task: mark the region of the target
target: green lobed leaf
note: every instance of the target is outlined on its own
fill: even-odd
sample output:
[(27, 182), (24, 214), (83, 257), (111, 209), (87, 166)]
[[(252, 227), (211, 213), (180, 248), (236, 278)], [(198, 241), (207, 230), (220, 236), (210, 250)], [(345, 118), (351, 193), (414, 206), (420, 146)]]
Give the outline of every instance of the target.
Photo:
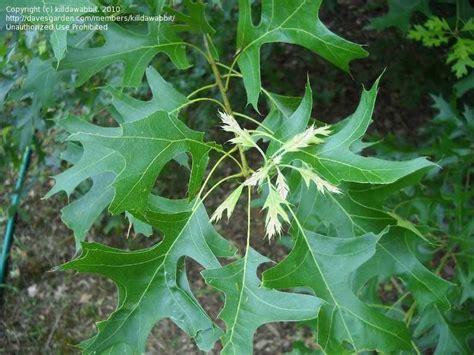
[(222, 354), (253, 354), (253, 336), (256, 330), (261, 326), (268, 323), (280, 321), (298, 321), (312, 319), (316, 317), (321, 306), (324, 302), (313, 296), (300, 294), (275, 291), (262, 286), (257, 276), (257, 269), (260, 264), (271, 261), (269, 259), (261, 255), (252, 248), (248, 248), (245, 256), (230, 264), (218, 269), (206, 270), (202, 272), (207, 284), (220, 290), (225, 293), (225, 305), (218, 317), (226, 322), (226, 332), (222, 338), (223, 347)]
[[(381, 204), (389, 193), (403, 186), (403, 178), (417, 182), (409, 177), (421, 175), (431, 164), (424, 159), (422, 164), (404, 165), (402, 163), (362, 157), (354, 153), (354, 146), (359, 145), (368, 126), (375, 101), (376, 84), (370, 92), (365, 91), (356, 113), (333, 128), (335, 133), (327, 138), (325, 143), (311, 149), (324, 151), (325, 146), (335, 147), (340, 153), (332, 155), (338, 160), (345, 155), (349, 154), (356, 157), (365, 164), (368, 159), (375, 166), (384, 165), (393, 169), (397, 174), (395, 181), (401, 181), (397, 185), (390, 180), (382, 182), (393, 184), (376, 186), (371, 194), (367, 186), (359, 191), (350, 191), (350, 185), (340, 185), (343, 193), (339, 195), (318, 193), (314, 186), (309, 192), (303, 185), (301, 189), (300, 198), (294, 201), (298, 207), (303, 227), (310, 230), (316, 230), (326, 223), (330, 225), (329, 231), (335, 230), (338, 236), (343, 238), (360, 236), (370, 232), (379, 233), (385, 232), (377, 244), (374, 255), (366, 260), (368, 266), (364, 265), (350, 277), (356, 277), (356, 283), (352, 286), (356, 288), (375, 275), (383, 279), (396, 274), (402, 277), (420, 304), (420, 309), (434, 303), (445, 309), (450, 306), (445, 295), (451, 285), (430, 272), (417, 260), (410, 244), (421, 235), (409, 222), (392, 213), (383, 210)], [(303, 110), (305, 99), (293, 115), (286, 122), (280, 119), (281, 124), (280, 128), (273, 126), (277, 138), (284, 141), (286, 132), (290, 131), (293, 135), (303, 131), (309, 122), (310, 110)], [(326, 169), (333, 177), (345, 173), (348, 180), (352, 179), (351, 168), (348, 164), (346, 173), (340, 169)], [(302, 181), (298, 180), (291, 188), (294, 193)], [(399, 226), (398, 229), (386, 229), (388, 225)], [(271, 154), (275, 149), (270, 146), (266, 154)], [(363, 174), (368, 182), (377, 182)], [(385, 266), (382, 270), (379, 265), (381, 260)], [(401, 238), (397, 235), (397, 231), (403, 231)], [(306, 106), (311, 108), (311, 102), (307, 100)], [(317, 170), (322, 176), (325, 170)], [(294, 156), (301, 157), (301, 153), (295, 153)], [(352, 164), (356, 159), (350, 158)]]
[(154, 56), (161, 52), (167, 55), (179, 69), (184, 69), (190, 67), (185, 50), (185, 44), (177, 35), (174, 29), (164, 23), (158, 28), (154, 24), (150, 24), (146, 34), (137, 33), (115, 24), (109, 24), (108, 30), (102, 33), (105, 38), (105, 43), (102, 47), (90, 48), (81, 48), (69, 47), (67, 55), (58, 68), (63, 69), (77, 69), (79, 73), (76, 85), (80, 86), (86, 82), (90, 77), (111, 64), (119, 62), (124, 64), (123, 86), (138, 86), (141, 81), (147, 67)]
[[(80, 183), (87, 179), (97, 175), (109, 172), (118, 174), (123, 166), (121, 155), (109, 148), (103, 146), (95, 142), (91, 142), (81, 146), (71, 140), (70, 139), (67, 150), (62, 158), (74, 165), (58, 175), (54, 176), (55, 184), (44, 198), (48, 198), (57, 193), (63, 190), (69, 197)], [(64, 129), (71, 134), (76, 134), (86, 132), (92, 133), (101, 129), (108, 129), (96, 126), (78, 117), (70, 116), (58, 121), (58, 126)], [(71, 152), (69, 151), (71, 146), (75, 147), (74, 157), (71, 157)], [(119, 129), (115, 128), (109, 130), (114, 130), (119, 134)]]
[(113, 191), (110, 187), (115, 175), (112, 173), (103, 173), (92, 177), (92, 185), (88, 192), (79, 198), (73, 201), (61, 210), (61, 219), (74, 233), (77, 249), (81, 249), (81, 242), (85, 240), (86, 235), (100, 214), (105, 210), (112, 200), (113, 196)]
[(129, 221), (131, 225), (133, 225), (135, 235), (136, 234), (141, 234), (147, 237), (150, 237), (153, 233), (152, 227), (148, 224), (135, 217), (129, 213), (127, 211), (126, 216)]
[(78, 70), (79, 74), (75, 85), (79, 86), (85, 83), (90, 77), (111, 64), (119, 62), (124, 64), (124, 71), (122, 85), (135, 87), (140, 84), (144, 73), (151, 60), (159, 53), (164, 53), (180, 69), (185, 69), (191, 66), (186, 55), (186, 42), (179, 37), (179, 32), (188, 31), (203, 33), (214, 33), (213, 29), (209, 24), (205, 16), (205, 4), (200, 1), (185, 0), (184, 4), (187, 14), (164, 6), (167, 1), (159, 0), (149, 5), (156, 15), (172, 13), (177, 18), (177, 23), (164, 21), (159, 22), (149, 22), (146, 31), (142, 31), (118, 25), (114, 23), (108, 23), (108, 29), (100, 32), (105, 38), (104, 46), (92, 48), (80, 48), (72, 46), (68, 48), (68, 53), (65, 59), (60, 63), (60, 69), (69, 69)]
[[(11, 98), (19, 100), (23, 99), (27, 97), (32, 97), (38, 104), (40, 108), (47, 108), (53, 105), (56, 97), (55, 96), (59, 84), (64, 77), (64, 73), (58, 72), (52, 67), (53, 59), (43, 61), (38, 58), (33, 58), (28, 66), (28, 72), (23, 85), (20, 90), (11, 94)], [(34, 102), (32, 106), (36, 106)], [(49, 88), (46, 91), (45, 88)]]
[(121, 123), (138, 121), (158, 111), (163, 111), (177, 115), (180, 109), (190, 101), (184, 95), (180, 93), (160, 75), (158, 71), (152, 67), (146, 68), (146, 77), (153, 96), (151, 100), (147, 101), (138, 100), (110, 86), (108, 90), (112, 95), (113, 100), (112, 103), (114, 107), (120, 115)]
[(186, 256), (193, 259), (205, 268), (215, 268), (221, 266), (215, 256), (231, 256), (235, 254), (235, 249), (218, 235), (213, 228), (203, 207), (198, 204), (191, 205), (185, 200), (170, 200), (155, 196), (150, 196), (147, 206), (137, 217), (150, 224), (164, 233), (164, 240), (151, 248), (135, 251), (126, 251), (112, 248), (96, 243), (84, 243), (80, 257), (62, 266), (63, 270), (73, 269), (78, 271), (95, 273), (109, 278), (118, 286), (119, 300), (117, 308), (108, 319), (99, 323), (97, 335), (83, 344), (83, 351), (88, 354), (117, 351), (117, 349), (127, 349), (127, 353), (144, 353), (147, 338), (155, 323), (168, 317), (195, 340), (202, 350), (209, 351), (222, 332), (210, 319), (192, 294), (184, 274), (178, 270), (182, 265), (182, 258)]
[[(80, 147), (76, 144), (72, 146), (76, 150), (73, 157), (72, 151), (64, 158), (74, 166), (54, 177), (56, 185), (47, 193), (46, 198), (64, 190), (69, 197), (80, 183), (92, 177), (93, 184), (91, 190), (80, 199), (72, 203), (62, 211), (63, 220), (74, 232), (77, 244), (84, 239), (87, 232), (104, 209), (113, 201), (114, 193), (113, 182), (124, 168), (124, 159), (119, 152), (99, 143), (96, 139), (92, 139)], [(154, 68), (147, 68), (147, 76), (153, 97), (150, 101), (145, 102), (132, 98), (113, 89), (108, 89), (112, 92), (114, 108), (121, 114), (118, 118), (122, 124), (140, 121), (159, 111), (176, 112), (172, 114), (177, 117), (178, 109), (187, 102), (187, 99), (166, 82)], [(95, 126), (82, 119), (71, 116), (58, 122), (59, 126), (63, 128), (72, 135), (91, 134), (106, 134), (117, 135), (121, 133), (119, 128), (106, 128)], [(87, 205), (85, 212), (80, 209)], [(69, 141), (75, 140), (70, 136)], [(173, 122), (178, 120), (173, 118)]]
[(419, 12), (428, 17), (431, 17), (431, 11), (429, 5), (429, 0), (388, 0), (389, 12), (382, 16), (371, 19), (368, 28), (380, 31), (390, 27), (396, 27), (405, 32), (409, 30), (411, 17), (414, 13)]
[(452, 322), (436, 307), (432, 307), (427, 309), (421, 314), (421, 318), (414, 331), (414, 336), (417, 337), (422, 335), (437, 344), (434, 350), (434, 355), (451, 354), (468, 354), (472, 353), (466, 341), (469, 334), (473, 335), (474, 331), (472, 326), (472, 322), (466, 321), (459, 323)]
[(187, 10), (188, 14), (174, 10), (174, 9), (169, 7), (165, 7), (165, 10), (169, 13), (175, 15), (177, 20), (183, 24), (179, 24), (180, 31), (186, 31), (200, 33), (210, 34), (214, 34), (215, 30), (210, 25), (205, 15), (206, 3), (200, 0), (195, 1), (191, 0), (184, 0), (184, 6)]
[(381, 236), (370, 233), (354, 238), (334, 238), (321, 235), (302, 228), (297, 216), (294, 217), (299, 227), (294, 226), (292, 233), (296, 241), (294, 246), (289, 255), (276, 266), (264, 272), (263, 277), (264, 286), (275, 288), (309, 287), (329, 305), (322, 306), (318, 319), (317, 341), (326, 354), (339, 354), (351, 352), (343, 347), (342, 343), (346, 342), (352, 345), (354, 353), (364, 350), (375, 350), (386, 352), (411, 349), (410, 335), (403, 323), (389, 318), (379, 313), (364, 303), (352, 292), (350, 280), (351, 276), (361, 265), (372, 257), (375, 253), (377, 243)]
[(454, 89), (456, 93), (456, 97), (459, 98), (463, 96), (464, 94), (468, 92), (474, 88), (474, 72), (471, 72), (469, 75), (462, 79), (456, 82), (455, 86), (454, 84)]
[(318, 17), (321, 0), (310, 1), (302, 0), (285, 1), (277, 0), (262, 0), (262, 10), (259, 24), (255, 26), (252, 21), (251, 0), (239, 0), (239, 20), (237, 34), (237, 48), (238, 64), (242, 73), (248, 101), (256, 110), (258, 106), (258, 99), (261, 88), (260, 67), (260, 50), (263, 44), (281, 42), (300, 45), (320, 55), (333, 64), (345, 71), (349, 71), (349, 62), (355, 59), (366, 57), (367, 53), (362, 47), (341, 38), (327, 29)]
[(451, 30), (449, 25), (445, 19), (434, 16), (426, 21), (423, 25), (415, 25), (413, 29), (408, 33), (407, 38), (422, 42), (424, 46), (431, 47), (437, 47), (443, 44), (447, 44), (450, 39), (450, 34)]
[(133, 212), (143, 209), (153, 186), (163, 167), (170, 161), (180, 154), (189, 152), (193, 160), (189, 185), (189, 190), (191, 197), (197, 192), (207, 165), (208, 153), (214, 146), (203, 141), (203, 134), (189, 129), (184, 123), (164, 112), (157, 112), (141, 120), (122, 124), (120, 128), (108, 128), (92, 126), (90, 130), (74, 133), (67, 139), (79, 142), (84, 146), (97, 144), (119, 153), (124, 167), (117, 176), (113, 184), (115, 194), (109, 209), (112, 213), (116, 214), (125, 211)]
[(468, 72), (474, 67), (474, 40), (467, 38), (462, 38), (458, 37), (456, 41), (448, 55), (446, 63), (451, 63), (452, 69), (458, 79), (469, 73)]
[(13, 87), (15, 83), (15, 80), (11, 79), (3, 78), (2, 82), (0, 84), (0, 108), (3, 108), (3, 104), (5, 99)]
[[(56, 183), (44, 197), (49, 198), (63, 190), (69, 197), (82, 182), (88, 179), (92, 179), (92, 186), (88, 192), (62, 209), (62, 221), (73, 230), (76, 242), (76, 247), (80, 248), (80, 244), (84, 239), (92, 225), (112, 201), (114, 194), (112, 183), (115, 177), (121, 170), (123, 166), (123, 160), (119, 153), (98, 144), (92, 143), (82, 146), (72, 142), (68, 142), (67, 150), (60, 157), (71, 164), (70, 168), (53, 177)], [(94, 131), (95, 126), (79, 118), (71, 116), (58, 122), (58, 126), (63, 128), (68, 132), (72, 134), (89, 130)]]
[(16, 127), (14, 134), (21, 150), (31, 143), (36, 130), (44, 131), (46, 124), (42, 114), (49, 108), (54, 105), (59, 95), (59, 87), (61, 82), (64, 78), (65, 73), (58, 72), (52, 67), (53, 59), (43, 60), (34, 57), (29, 63), (27, 69), (27, 73), (21, 87), (17, 90), (10, 90), (7, 99), (10, 101), (20, 101), (29, 98), (31, 99), (31, 105), (23, 107), (21, 105), (16, 107), (11, 113), (14, 118)]
[[(353, 114), (337, 125), (337, 131), (325, 139), (324, 143), (306, 148), (298, 152), (288, 154), (284, 160), (288, 161), (301, 160), (312, 166), (314, 170), (327, 180), (335, 184), (339, 184), (343, 181), (352, 182), (378, 184), (387, 184), (392, 183), (409, 174), (424, 168), (435, 165), (423, 157), (405, 161), (391, 161), (370, 157), (366, 157), (353, 153), (351, 146), (358, 143), (365, 133), (371, 122), (378, 86), (378, 80), (369, 91), (364, 89), (357, 109)], [(292, 116), (292, 126), (296, 120), (308, 121), (308, 116)]]
[[(408, 221), (385, 209), (382, 204), (389, 195), (407, 185), (415, 183), (424, 172), (423, 168), (418, 174), (410, 175), (395, 184), (378, 186), (358, 185), (342, 185), (343, 194), (322, 194), (314, 187), (307, 188), (302, 185), (297, 198), (298, 204), (304, 228), (315, 229), (322, 223), (332, 226), (328, 229), (340, 237), (357, 237), (370, 232), (379, 233), (386, 232), (380, 239), (377, 245), (375, 255), (362, 266), (355, 274), (355, 287), (359, 288), (370, 279), (374, 277), (380, 281), (384, 281), (395, 275), (399, 276), (413, 294), (420, 310), (431, 305), (435, 305), (441, 309), (446, 309), (450, 307), (447, 297), (448, 289), (454, 285), (442, 279), (427, 269), (417, 258), (414, 250), (419, 243), (427, 241), (423, 235)], [(389, 230), (385, 229), (390, 226)]]

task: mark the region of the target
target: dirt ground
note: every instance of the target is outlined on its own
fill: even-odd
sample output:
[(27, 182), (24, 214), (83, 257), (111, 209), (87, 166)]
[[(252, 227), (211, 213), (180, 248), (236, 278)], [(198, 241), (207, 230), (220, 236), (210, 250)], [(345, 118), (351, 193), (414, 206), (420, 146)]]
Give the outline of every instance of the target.
[[(60, 221), (60, 210), (66, 203), (65, 196), (57, 196), (48, 200), (40, 199), (50, 187), (51, 182), (46, 175), (33, 178), (31, 173), (29, 183), (31, 187), (22, 205), (11, 255), (10, 272), (0, 310), (0, 354), (60, 354), (79, 353), (76, 344), (95, 333), (94, 321), (106, 318), (114, 309), (116, 304), (116, 294), (114, 285), (108, 281), (95, 276), (53, 271), (54, 267), (75, 257), (73, 233)], [(289, 87), (301, 87), (300, 83), (305, 81), (308, 72), (317, 89), (315, 104), (316, 117), (329, 122), (343, 118), (352, 112), (357, 105), (361, 88), (359, 84), (372, 82), (389, 63), (387, 57), (377, 57), (377, 49), (374, 60), (354, 63), (353, 72), (359, 74), (353, 79), (346, 74), (331, 69), (318, 58), (308, 64), (307, 55), (304, 50), (288, 46), (275, 46), (279, 70), (273, 79), (263, 76), (264, 83), (273, 86), (283, 79)], [(414, 132), (431, 114), (429, 99), (425, 96), (413, 107), (407, 106), (404, 96), (409, 89), (400, 87), (390, 82), (388, 73), (387, 85), (382, 88), (376, 108), (374, 128), (376, 132), (399, 134)], [(377, 39), (382, 35), (362, 30), (370, 16), (374, 16), (376, 12), (360, 12), (365, 1), (346, 1), (338, 1), (338, 12), (323, 14), (322, 19), (333, 31), (360, 43), (377, 46)], [(299, 340), (313, 346), (310, 334), (306, 329), (289, 323), (285, 324), (276, 323), (259, 328), (254, 340), (256, 354), (280, 354), (291, 351), (292, 341)], [(191, 340), (169, 320), (157, 324), (149, 338), (147, 351), (151, 354), (196, 354), (200, 353)], [(91, 239), (110, 245), (135, 249), (150, 245), (155, 240), (131, 235), (127, 240), (122, 236), (126, 234), (126, 223), (121, 224), (110, 218), (104, 218), (90, 232)], [(188, 267), (193, 289), (207, 311), (215, 318), (222, 306), (222, 299), (216, 292), (204, 285), (198, 265), (193, 264)], [(256, 250), (263, 250), (275, 260), (280, 260), (284, 254), (283, 248), (276, 243), (270, 244), (262, 239), (262, 216), (256, 212), (253, 217), (257, 225)], [(242, 209), (237, 208), (233, 224), (221, 232), (225, 235), (231, 235), (238, 245), (244, 237), (242, 226), (246, 225), (246, 217)], [(399, 48), (407, 53), (416, 50), (407, 44), (408, 48)], [(218, 197), (210, 205), (218, 205)], [(6, 182), (7, 187), (13, 184), (11, 180)], [(413, 75), (409, 71), (403, 75)]]

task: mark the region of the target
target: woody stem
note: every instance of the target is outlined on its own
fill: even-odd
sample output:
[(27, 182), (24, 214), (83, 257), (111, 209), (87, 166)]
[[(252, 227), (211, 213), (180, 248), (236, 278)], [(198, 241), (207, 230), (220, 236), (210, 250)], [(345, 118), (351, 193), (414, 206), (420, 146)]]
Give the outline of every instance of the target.
[[(208, 36), (204, 36), (204, 41), (206, 49), (207, 54), (207, 58), (212, 70), (219, 90), (222, 97), (226, 113), (233, 116), (233, 111), (228, 97), (224, 86), (222, 80), (222, 78), (217, 65), (211, 52), (209, 46), (209, 42), (213, 40)], [(241, 161), (243, 170), (242, 172), (244, 177), (250, 176), (250, 171), (245, 154), (242, 147), (238, 146)]]

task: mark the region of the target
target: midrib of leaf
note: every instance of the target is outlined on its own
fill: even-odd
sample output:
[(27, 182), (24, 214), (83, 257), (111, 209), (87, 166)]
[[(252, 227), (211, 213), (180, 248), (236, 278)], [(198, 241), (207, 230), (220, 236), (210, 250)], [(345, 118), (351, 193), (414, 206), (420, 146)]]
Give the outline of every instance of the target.
[(245, 284), (247, 268), (247, 264), (250, 245), (251, 225), (251, 188), (250, 185), (247, 189), (249, 194), (247, 194), (248, 198), (247, 209), (248, 210), (247, 217), (247, 230), (246, 247), (244, 261), (242, 280), (242, 287), (239, 295), (239, 299), (236, 312), (229, 337), (229, 343), (232, 344), (232, 348), (235, 355), (236, 354), (235, 347), (233, 340), (233, 336), (236, 324), (239, 317), (242, 299), (245, 288), (246, 288)]
[[(295, 221), (297, 225), (300, 230), (301, 234), (304, 238), (309, 253), (310, 253), (314, 263), (315, 264), (322, 279), (335, 305), (338, 310), (345, 328), (350, 340), (353, 345), (356, 352), (358, 351), (356, 347), (355, 343), (349, 330), (343, 315), (340, 309), (342, 308), (337, 301), (322, 271), (316, 257), (313, 252), (304, 229), (300, 222), (298, 218), (290, 206), (289, 210)], [(331, 320), (330, 329), (332, 325), (332, 318)], [(329, 340), (329, 335), (328, 338)]]
[(284, 30), (300, 32), (302, 32), (316, 39), (325, 44), (326, 47), (335, 58), (339, 57), (335, 53), (331, 51), (330, 46), (344, 51), (353, 53), (357, 54), (357, 52), (339, 46), (335, 44), (330, 43), (324, 40), (320, 37), (316, 36), (313, 34), (305, 30), (297, 28), (293, 28), (283, 27)]
[(40, 71), (31, 78), (32, 83), (33, 82), (36, 81), (37, 78), (45, 72), (46, 72), (46, 68), (45, 70)]
[(108, 158), (114, 154), (116, 154), (115, 150), (114, 152), (109, 153), (104, 156), (98, 160), (95, 161), (77, 170), (71, 177), (74, 177), (78, 175), (84, 171), (96, 165), (97, 165)]
[(178, 127), (173, 119), (171, 119), (169, 120), (174, 127), (184, 136), (182, 137), (186, 137), (185, 133)]
[[(137, 61), (135, 65), (133, 70), (132, 71), (130, 76), (133, 77), (140, 66), (140, 63), (145, 56), (153, 52), (152, 48), (149, 49), (144, 51)], [(146, 63), (145, 64), (146, 66)]]
[(68, 140), (74, 140), (73, 137), (80, 135), (110, 139), (127, 139), (142, 140), (159, 141), (168, 142), (171, 144), (184, 141), (187, 141), (202, 145), (213, 149), (213, 146), (207, 143), (188, 138), (177, 139), (175, 140), (161, 138), (141, 136), (109, 136), (101, 134), (92, 133), (84, 132), (76, 132), (69, 136)]
[[(336, 307), (334, 307), (331, 313), (331, 317), (328, 330), (329, 335), (332, 330), (332, 328), (335, 312), (336, 314)], [(328, 336), (324, 345), (324, 349), (327, 348), (329, 342), (331, 338), (332, 337)], [(346, 330), (347, 332), (347, 327), (345, 323), (344, 318), (343, 321)], [(318, 321), (317, 328), (318, 333), (319, 331), (319, 323)], [(325, 354), (326, 355), (326, 353), (323, 349), (323, 351)], [(348, 336), (351, 337), (351, 335)]]
[(90, 33), (82, 38), (82, 39), (77, 42), (76, 41), (76, 46), (74, 47), (79, 48), (86, 43), (87, 43), (88, 40), (93, 37), (94, 33), (95, 32), (92, 32)]
[[(459, 347), (461, 349), (462, 349), (466, 346), (464, 346), (461, 344), (459, 342), (457, 338), (451, 331), (451, 329), (449, 325), (446, 321), (443, 315), (437, 306), (434, 306), (434, 307), (439, 315), (439, 316), (446, 327), (451, 336)], [(443, 352), (441, 352), (441, 354), (446, 353), (444, 350), (446, 346), (446, 342), (445, 342), (443, 350)]]
[[(88, 266), (93, 267), (103, 267), (120, 269), (121, 268), (125, 268), (131, 266), (136, 266), (146, 264), (154, 261), (164, 257), (164, 255), (160, 255), (158, 256), (153, 258), (146, 261), (138, 262), (134, 263), (130, 263), (119, 265), (115, 265), (101, 264), (103, 263), (97, 264), (88, 264)], [(104, 251), (102, 251), (102, 253), (107, 254), (119, 254), (121, 253), (116, 253)], [(84, 256), (84, 259), (89, 254), (89, 250)]]
[(53, 80), (53, 73), (48, 73), (50, 74), (46, 74), (46, 79), (44, 84), (46, 88), (50, 88), (48, 89), (52, 90), (54, 89)]
[[(80, 61), (78, 62), (81, 63), (85, 63), (91, 61), (95, 61), (97, 58), (104, 59), (112, 58), (117, 56), (119, 57), (125, 54), (148, 49), (160, 49), (164, 47), (170, 46), (183, 45), (187, 45), (187, 43), (185, 42), (175, 42), (171, 43), (161, 44), (149, 46), (143, 46), (128, 50), (120, 52), (107, 55), (101, 55), (87, 58)], [(103, 60), (102, 62), (98, 62), (95, 67), (102, 65)], [(92, 49), (96, 49), (105, 48), (103, 47), (100, 47), (96, 48), (89, 48)]]
[[(402, 268), (421, 284), (440, 301), (444, 303), (442, 299), (440, 299), (434, 291), (425, 283), (421, 280), (407, 268), (405, 266), (401, 261), (386, 248), (380, 243), (377, 243), (377, 245), (393, 258), (396, 263), (402, 266)], [(368, 233), (368, 231), (354, 221), (352, 217), (353, 215), (349, 214), (343, 206), (330, 194), (329, 195), (331, 198), (339, 207), (343, 212), (349, 219), (353, 225), (357, 227), (364, 233)], [(413, 255), (410, 248), (408, 244), (407, 245), (405, 239), (405, 244), (411, 255)], [(372, 208), (373, 210), (385, 213), (385, 211)], [(353, 202), (359, 203), (355, 201), (350, 197)]]
[[(248, 292), (252, 295), (258, 300), (262, 303), (278, 310), (289, 311), (305, 312), (310, 311), (315, 311), (312, 309), (306, 309), (302, 308), (297, 310), (293, 309), (276, 306), (272, 304), (269, 303), (254, 293), (250, 288), (246, 287), (245, 287)], [(307, 318), (307, 320), (313, 319), (315, 318)]]
[[(374, 99), (372, 105), (370, 108), (366, 108), (362, 116), (362, 119), (359, 119), (358, 125), (353, 129), (353, 132), (357, 134), (356, 131), (357, 133), (363, 124), (364, 124), (366, 115), (368, 111), (373, 112), (373, 110), (375, 105), (375, 101)], [(348, 137), (332, 147), (328, 148), (330, 149), (323, 150), (323, 153), (327, 153), (331, 151), (335, 150), (340, 147), (347, 143), (352, 139), (353, 139), (352, 135), (349, 135)], [(345, 129), (346, 127), (342, 128)], [(356, 139), (360, 137), (355, 138)]]
[[(264, 92), (266, 95), (272, 102), (277, 108), (285, 118), (289, 118), (289, 117), (284, 111), (284, 110), (272, 96), (272, 95), (264, 90), (262, 86), (260, 86), (260, 90), (264, 91)], [(281, 141), (279, 141), (282, 143), (285, 143)]]
[[(391, 171), (402, 170), (406, 169), (405, 167), (383, 168), (379, 168), (363, 169), (347, 163), (319, 156), (315, 154), (309, 152), (305, 150), (301, 150), (302, 153), (310, 156), (318, 161), (326, 161), (341, 165), (343, 165), (357, 170), (367, 178), (369, 174), (378, 179), (378, 181), (382, 182), (384, 181), (382, 177), (374, 172), (372, 171)], [(330, 170), (323, 166), (325, 170), (334, 178), (338, 180), (334, 174)], [(348, 152), (352, 155), (353, 153)]]
[[(160, 30), (162, 22), (160, 21), (158, 21), (157, 25), (156, 23), (157, 29), (156, 33), (160, 33)], [(166, 39), (167, 39), (166, 36), (162, 35), (164, 36), (156, 36), (156, 39), (159, 44), (160, 44), (161, 40), (161, 37), (165, 38)]]
[(240, 292), (239, 297), (236, 314), (234, 318), (234, 322), (233, 322), (229, 336), (229, 344), (232, 344), (232, 348), (235, 355), (236, 354), (235, 347), (235, 345), (233, 341), (233, 336), (234, 332), (239, 316), (243, 295), (245, 288), (245, 284), (246, 270), (248, 251), (248, 247), (246, 247), (246, 253), (244, 261), (244, 267), (242, 279), (242, 287)]
[[(101, 200), (104, 196), (108, 194), (110, 190), (111, 184), (107, 185), (104, 190), (98, 195), (96, 199), (99, 200)], [(74, 230), (72, 221), (69, 221), (69, 223), (64, 219), (62, 218), (63, 223), (67, 225), (70, 229)], [(88, 210), (87, 214), (89, 217), (94, 213), (93, 210)], [(64, 216), (64, 210), (63, 208), (61, 215)], [(86, 233), (87, 235), (87, 230)]]

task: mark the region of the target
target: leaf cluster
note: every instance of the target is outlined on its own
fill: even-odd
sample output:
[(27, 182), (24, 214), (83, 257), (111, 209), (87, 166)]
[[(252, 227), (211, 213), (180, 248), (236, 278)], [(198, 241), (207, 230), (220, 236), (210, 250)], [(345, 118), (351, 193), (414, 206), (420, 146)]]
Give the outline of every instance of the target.
[(472, 38), (474, 19), (472, 18), (461, 27), (460, 30), (452, 29), (445, 18), (434, 17), (429, 18), (423, 25), (416, 25), (408, 32), (408, 38), (421, 42), (428, 47), (438, 47), (444, 44), (447, 44), (454, 39), (454, 44), (452, 45), (447, 58), (446, 63), (451, 65), (452, 70), (458, 79), (468, 74), (468, 71), (474, 67), (474, 41)]
[[(472, 216), (474, 209), (471, 181), (473, 172), (473, 130), (472, 109), (467, 105), (461, 111), (440, 96), (432, 95), (433, 107), (437, 113), (429, 123), (420, 129), (416, 146), (397, 139), (383, 143), (375, 148), (385, 157), (397, 157), (409, 155), (411, 151), (418, 151), (429, 156), (438, 163), (441, 169), (432, 170), (423, 179), (421, 184), (402, 191), (392, 199), (391, 204), (398, 213), (417, 222), (427, 235), (436, 240), (436, 244), (420, 252), (420, 257), (431, 262), (435, 267), (436, 273), (447, 277), (450, 281), (460, 285), (460, 289), (449, 294), (453, 306), (450, 310), (443, 312), (437, 309), (417, 315), (418, 320), (417, 333), (424, 348), (433, 346), (422, 337), (438, 336), (444, 339), (435, 348), (437, 353), (448, 352), (462, 352), (458, 345), (463, 342), (472, 321), (470, 316), (473, 303), (472, 297), (473, 277), (472, 278), (473, 262), (472, 256), (473, 248), (472, 239), (474, 235)], [(452, 272), (445, 271), (449, 265), (456, 265)], [(401, 153), (400, 146), (404, 146), (403, 151), (406, 153)]]
[[(97, 112), (64, 115), (54, 123), (65, 132), (63, 159), (69, 167), (54, 177), (55, 183), (47, 197), (62, 192), (73, 198), (62, 211), (63, 221), (73, 230), (80, 255), (58, 269), (98, 274), (116, 283), (119, 303), (110, 316), (97, 324), (97, 334), (80, 344), (84, 353), (144, 353), (148, 335), (157, 322), (169, 318), (204, 351), (212, 350), (219, 340), (223, 354), (252, 354), (254, 332), (264, 324), (282, 321), (309, 321), (315, 324), (315, 340), (320, 351), (329, 354), (360, 353), (373, 350), (383, 353), (434, 348), (439, 352), (469, 353), (470, 320), (456, 318), (452, 329), (443, 326), (457, 317), (450, 295), (461, 289), (427, 267), (419, 250), (437, 245), (438, 239), (389, 202), (395, 194), (417, 184), (426, 173), (438, 168), (426, 158), (391, 159), (365, 154), (372, 143), (363, 140), (372, 121), (380, 80), (361, 92), (360, 102), (354, 112), (331, 127), (313, 118), (313, 92), (307, 81), (302, 98), (273, 93), (261, 85), (261, 46), (281, 42), (301, 46), (347, 72), (351, 61), (367, 56), (365, 49), (334, 34), (318, 19), (319, 0), (263, 0), (258, 25), (250, 0), (239, 0), (236, 46), (230, 64), (214, 40), (219, 35), (206, 19), (206, 3), (188, 0), (174, 7), (164, 1), (133, 1), (150, 14), (175, 13), (176, 23), (153, 23), (140, 27), (112, 23), (97, 46), (92, 35), (78, 42), (69, 34), (50, 34), (54, 59), (32, 60), (27, 71), (44, 75), (27, 77), (18, 97), (30, 95), (44, 107), (51, 105), (51, 95), (40, 88), (46, 81), (55, 87), (74, 71), (76, 88), (83, 87), (97, 75), (122, 63), (120, 79), (97, 89), (109, 98), (104, 106), (108, 120), (91, 120)], [(143, 234), (152, 234), (154, 244), (146, 249), (124, 250), (85, 240), (91, 227), (104, 211), (114, 215), (125, 214)], [(191, 70), (189, 50), (202, 57), (214, 80), (193, 92), (181, 93), (163, 77), (161, 70), (154, 65), (155, 57), (166, 58), (180, 70)], [(186, 124), (183, 118), (186, 108), (206, 102), (215, 105), (214, 115), (220, 118), (222, 132), (231, 136), (228, 142), (219, 145)], [(218, 316), (225, 324), (223, 328), (204, 309), (191, 288), (186, 268), (189, 258), (201, 265), (206, 287), (212, 287), (223, 297), (224, 305)], [(185, 196), (179, 199), (160, 194), (155, 185), (162, 183), (163, 170), (173, 161), (187, 169)], [(282, 233), (290, 235), (292, 248), (283, 260), (265, 269), (260, 278), (257, 269), (273, 260), (256, 249), (256, 238), (276, 239)], [(215, 226), (225, 212), (230, 219), (242, 201), (246, 204), (245, 244), (235, 243), (235, 236), (217, 233)], [(236, 187), (209, 218), (206, 206), (209, 196), (231, 181)], [(251, 112), (236, 108), (229, 89), (242, 84)], [(261, 236), (253, 226), (253, 209), (262, 207), (267, 232)], [(132, 96), (124, 88), (141, 86), (144, 75), (151, 94), (146, 100)], [(386, 299), (376, 290), (389, 284), (395, 285), (398, 293), (394, 303)], [(232, 164), (232, 172), (215, 182), (216, 172), (225, 164)], [(84, 195), (76, 194), (85, 181), (91, 185)], [(250, 155), (259, 157), (258, 167), (248, 165)], [(213, 88), (219, 91), (219, 98), (204, 95)], [(260, 204), (251, 201), (257, 193)], [(471, 274), (462, 274), (469, 281)], [(471, 115), (466, 124), (471, 127)]]
[[(366, 29), (380, 31), (392, 28), (396, 28), (401, 31), (406, 38), (419, 42), (427, 48), (441, 48), (437, 50), (446, 56), (446, 64), (449, 65), (456, 78), (460, 79), (454, 87), (455, 94), (459, 97), (474, 87), (474, 83), (471, 71), (473, 64), (472, 32), (474, 9), (469, 1), (457, 1), (453, 3), (447, 3), (425, 1), (387, 0), (388, 11), (385, 15), (377, 17), (371, 19)], [(420, 67), (418, 61), (414, 57), (410, 61), (412, 66)], [(430, 88), (425, 94), (432, 92), (434, 88)], [(448, 47), (447, 55), (443, 48)], [(422, 17), (427, 18), (420, 23)]]

